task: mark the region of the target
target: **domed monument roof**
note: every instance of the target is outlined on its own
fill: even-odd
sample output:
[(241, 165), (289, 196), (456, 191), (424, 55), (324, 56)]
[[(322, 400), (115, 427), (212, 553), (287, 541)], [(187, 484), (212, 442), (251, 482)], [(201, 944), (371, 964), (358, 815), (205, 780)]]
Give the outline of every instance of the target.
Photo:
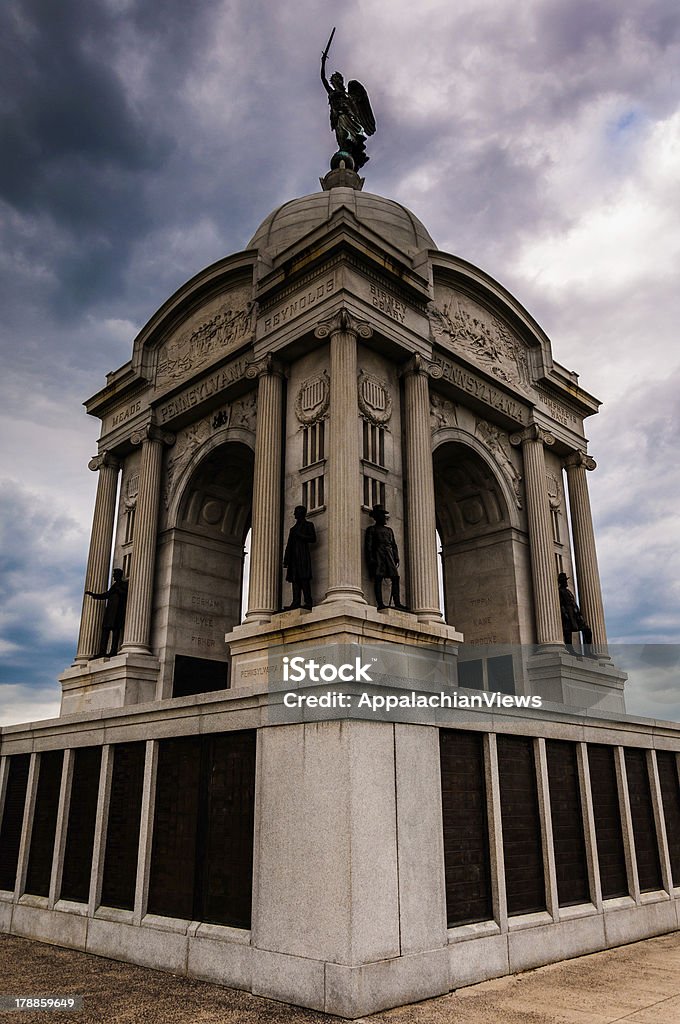
[(436, 244), (420, 220), (405, 207), (394, 201), (350, 187), (333, 187), (328, 190), (289, 201), (271, 213), (262, 223), (249, 243), (247, 248), (257, 248), (275, 256), (313, 230), (324, 225), (339, 211), (346, 210), (363, 226), (378, 234), (399, 250), (412, 255), (425, 249), (436, 249)]

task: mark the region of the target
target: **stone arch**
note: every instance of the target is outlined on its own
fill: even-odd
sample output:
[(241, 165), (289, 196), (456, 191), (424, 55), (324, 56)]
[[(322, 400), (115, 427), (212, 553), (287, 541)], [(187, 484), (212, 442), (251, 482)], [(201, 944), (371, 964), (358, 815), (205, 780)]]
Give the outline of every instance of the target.
[(522, 595), (526, 596), (529, 568), (527, 539), (520, 529), (518, 498), (503, 471), (480, 440), (462, 429), (453, 427), (440, 429), (435, 435), (433, 454), (436, 522), (441, 541), (445, 614), (447, 622), (463, 633), (466, 642), (461, 648), (461, 664), (470, 659), (479, 669), (479, 686), (482, 680), (493, 689), (487, 668), (490, 664), (513, 680), (512, 658), (521, 643), (525, 627)]
[(228, 687), (229, 658), (224, 636), (240, 622), (244, 572), (244, 543), (251, 522), (254, 454), (249, 431), (234, 427), (208, 439), (193, 452), (189, 465), (184, 467), (174, 488), (168, 511), (170, 525), (160, 538), (159, 558), (161, 565), (158, 593), (159, 607), (156, 619), (159, 636), (166, 636), (161, 678), (162, 697), (184, 696)]

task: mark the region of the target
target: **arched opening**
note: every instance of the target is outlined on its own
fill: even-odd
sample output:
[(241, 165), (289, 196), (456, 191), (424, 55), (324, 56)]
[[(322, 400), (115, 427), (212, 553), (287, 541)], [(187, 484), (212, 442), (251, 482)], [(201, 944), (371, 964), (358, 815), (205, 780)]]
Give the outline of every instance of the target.
[(167, 646), (164, 669), (164, 694), (178, 697), (221, 689), (229, 687), (228, 670), (229, 655), (223, 636), (241, 622), (244, 584), (245, 541), (251, 525), (254, 456), (250, 447), (239, 441), (229, 441), (212, 450), (196, 467), (183, 490), (174, 528), (169, 531), (169, 586), (167, 624)]
[(437, 529), (441, 543), (442, 585), (446, 621), (464, 634), (465, 640), (459, 651), (459, 678), (461, 685), (514, 692), (513, 659), (521, 642), (526, 617), (521, 608), (520, 593), (528, 594), (528, 553), (525, 539), (513, 525), (504, 490), (491, 467), (473, 448), (457, 441), (448, 441), (434, 451), (434, 470)]

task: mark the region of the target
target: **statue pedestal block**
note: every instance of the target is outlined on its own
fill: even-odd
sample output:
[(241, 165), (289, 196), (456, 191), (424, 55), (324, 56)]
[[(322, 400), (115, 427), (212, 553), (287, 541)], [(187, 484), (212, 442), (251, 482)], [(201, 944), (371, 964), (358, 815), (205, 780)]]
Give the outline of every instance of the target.
[(128, 705), (144, 703), (155, 700), (160, 664), (157, 658), (151, 655), (135, 653), (93, 659), (82, 665), (76, 665), (67, 669), (59, 678), (62, 689), (62, 697), (60, 715), (76, 714), (99, 709), (124, 707)]
[(565, 648), (532, 654), (527, 660), (527, 670), (531, 693), (540, 695), (544, 700), (573, 707), (585, 708), (625, 714), (624, 689), (627, 674), (616, 668), (608, 658), (589, 658), (568, 653)]
[[(430, 685), (452, 686), (456, 684), (455, 674), (458, 645), (464, 639), (461, 633), (443, 623), (421, 623), (414, 614), (390, 609), (379, 612), (374, 607), (353, 602), (337, 602), (317, 606), (312, 611), (298, 610), (276, 614), (266, 623), (244, 623), (225, 636), (231, 652), (231, 688), (262, 683), (264, 689), (287, 689), (294, 681), (284, 679), (285, 658), (313, 658), (322, 663), (339, 664), (359, 658), (374, 662), (376, 682), (405, 679)], [(320, 683), (333, 683), (332, 672), (330, 668), (326, 677), (321, 676)], [(358, 682), (369, 680), (360, 675)]]

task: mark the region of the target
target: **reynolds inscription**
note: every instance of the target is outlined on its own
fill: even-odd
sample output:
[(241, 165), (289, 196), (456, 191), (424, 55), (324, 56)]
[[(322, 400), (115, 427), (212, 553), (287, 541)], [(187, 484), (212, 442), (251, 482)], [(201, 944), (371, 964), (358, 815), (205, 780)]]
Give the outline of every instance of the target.
[(334, 292), (336, 288), (335, 276), (331, 275), (322, 282), (308, 287), (288, 298), (285, 302), (266, 314), (263, 321), (263, 333), (267, 333), (285, 324), (303, 313), (318, 302)]

